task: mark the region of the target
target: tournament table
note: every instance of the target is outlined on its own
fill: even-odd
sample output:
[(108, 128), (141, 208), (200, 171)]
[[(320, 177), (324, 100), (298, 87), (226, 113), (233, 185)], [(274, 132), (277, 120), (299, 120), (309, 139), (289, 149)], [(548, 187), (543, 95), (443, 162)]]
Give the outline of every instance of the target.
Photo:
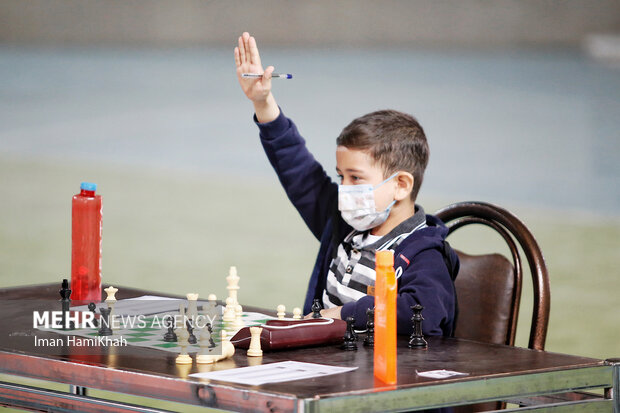
[[(102, 350), (99, 355), (47, 355), (25, 338), (19, 348), (10, 348), (4, 338), (0, 344), (0, 374), (69, 384), (66, 392), (0, 381), (0, 405), (13, 406), (41, 411), (161, 411), (156, 409), (87, 396), (86, 389), (91, 388), (232, 411), (307, 412), (407, 411), (491, 401), (506, 401), (526, 406), (525, 411), (584, 412), (620, 412), (619, 395), (620, 359), (602, 360), (452, 338), (429, 337), (427, 350), (408, 349), (406, 337), (398, 337), (398, 383), (390, 387), (377, 381), (373, 378), (373, 353), (360, 342), (357, 351), (343, 351), (332, 345), (264, 353), (261, 360), (247, 358), (244, 350), (238, 349), (234, 358), (217, 363), (219, 370), (290, 360), (339, 366), (357, 366), (355, 371), (318, 378), (252, 386), (187, 377), (201, 369), (195, 363), (188, 366), (176, 365), (174, 354), (154, 349), (132, 346)], [(58, 298), (59, 284), (39, 285), (0, 289), (0, 337), (18, 334), (23, 336), (34, 335), (32, 316), (37, 300)], [(470, 375), (439, 379), (424, 378), (415, 372), (444, 369), (468, 373)], [(119, 287), (118, 299), (160, 294), (142, 290)], [(603, 389), (603, 395), (585, 392), (593, 389)], [(274, 313), (260, 309), (244, 308), (244, 310)]]

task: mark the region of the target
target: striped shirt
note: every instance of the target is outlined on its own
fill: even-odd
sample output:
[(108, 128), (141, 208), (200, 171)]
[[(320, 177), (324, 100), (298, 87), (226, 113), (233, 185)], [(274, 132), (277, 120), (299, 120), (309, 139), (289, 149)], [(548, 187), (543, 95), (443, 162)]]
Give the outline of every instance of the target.
[(375, 268), (375, 252), (382, 250), (393, 250), (406, 238), (415, 231), (426, 227), (426, 217), (422, 207), (416, 206), (416, 211), (414, 215), (400, 224), (385, 236), (372, 236), (369, 231), (361, 232), (354, 230), (346, 236), (344, 240), (338, 245), (336, 256), (331, 261), (327, 276), (326, 287), (323, 293), (322, 301), (325, 308), (332, 308), (349, 302), (356, 301), (367, 295), (368, 286), (374, 286), (376, 277)]

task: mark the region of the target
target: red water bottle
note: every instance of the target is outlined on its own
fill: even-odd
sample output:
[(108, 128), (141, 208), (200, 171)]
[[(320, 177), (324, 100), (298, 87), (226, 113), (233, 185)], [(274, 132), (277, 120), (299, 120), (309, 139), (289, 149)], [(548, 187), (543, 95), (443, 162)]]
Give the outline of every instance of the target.
[(84, 182), (80, 186), (81, 192), (72, 197), (72, 244), (71, 287), (73, 291), (71, 299), (75, 301), (96, 302), (101, 302), (101, 251), (102, 229), (102, 197), (96, 194), (96, 184)]

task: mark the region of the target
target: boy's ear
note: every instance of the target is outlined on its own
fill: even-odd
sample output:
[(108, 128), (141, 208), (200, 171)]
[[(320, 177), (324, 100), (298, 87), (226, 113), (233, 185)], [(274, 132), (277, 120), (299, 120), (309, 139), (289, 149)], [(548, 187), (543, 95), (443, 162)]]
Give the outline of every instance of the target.
[(401, 201), (401, 200), (410, 198), (411, 193), (413, 188), (414, 178), (412, 174), (407, 172), (402, 171), (395, 177), (397, 188), (395, 198), (397, 201)]

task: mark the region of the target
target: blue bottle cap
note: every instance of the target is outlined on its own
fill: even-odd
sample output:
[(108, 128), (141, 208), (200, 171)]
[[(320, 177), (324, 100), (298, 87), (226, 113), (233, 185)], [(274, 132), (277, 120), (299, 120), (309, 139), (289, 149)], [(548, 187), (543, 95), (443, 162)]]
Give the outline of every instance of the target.
[(93, 183), (86, 182), (82, 182), (80, 186), (80, 189), (83, 190), (95, 192), (97, 188), (97, 184)]

